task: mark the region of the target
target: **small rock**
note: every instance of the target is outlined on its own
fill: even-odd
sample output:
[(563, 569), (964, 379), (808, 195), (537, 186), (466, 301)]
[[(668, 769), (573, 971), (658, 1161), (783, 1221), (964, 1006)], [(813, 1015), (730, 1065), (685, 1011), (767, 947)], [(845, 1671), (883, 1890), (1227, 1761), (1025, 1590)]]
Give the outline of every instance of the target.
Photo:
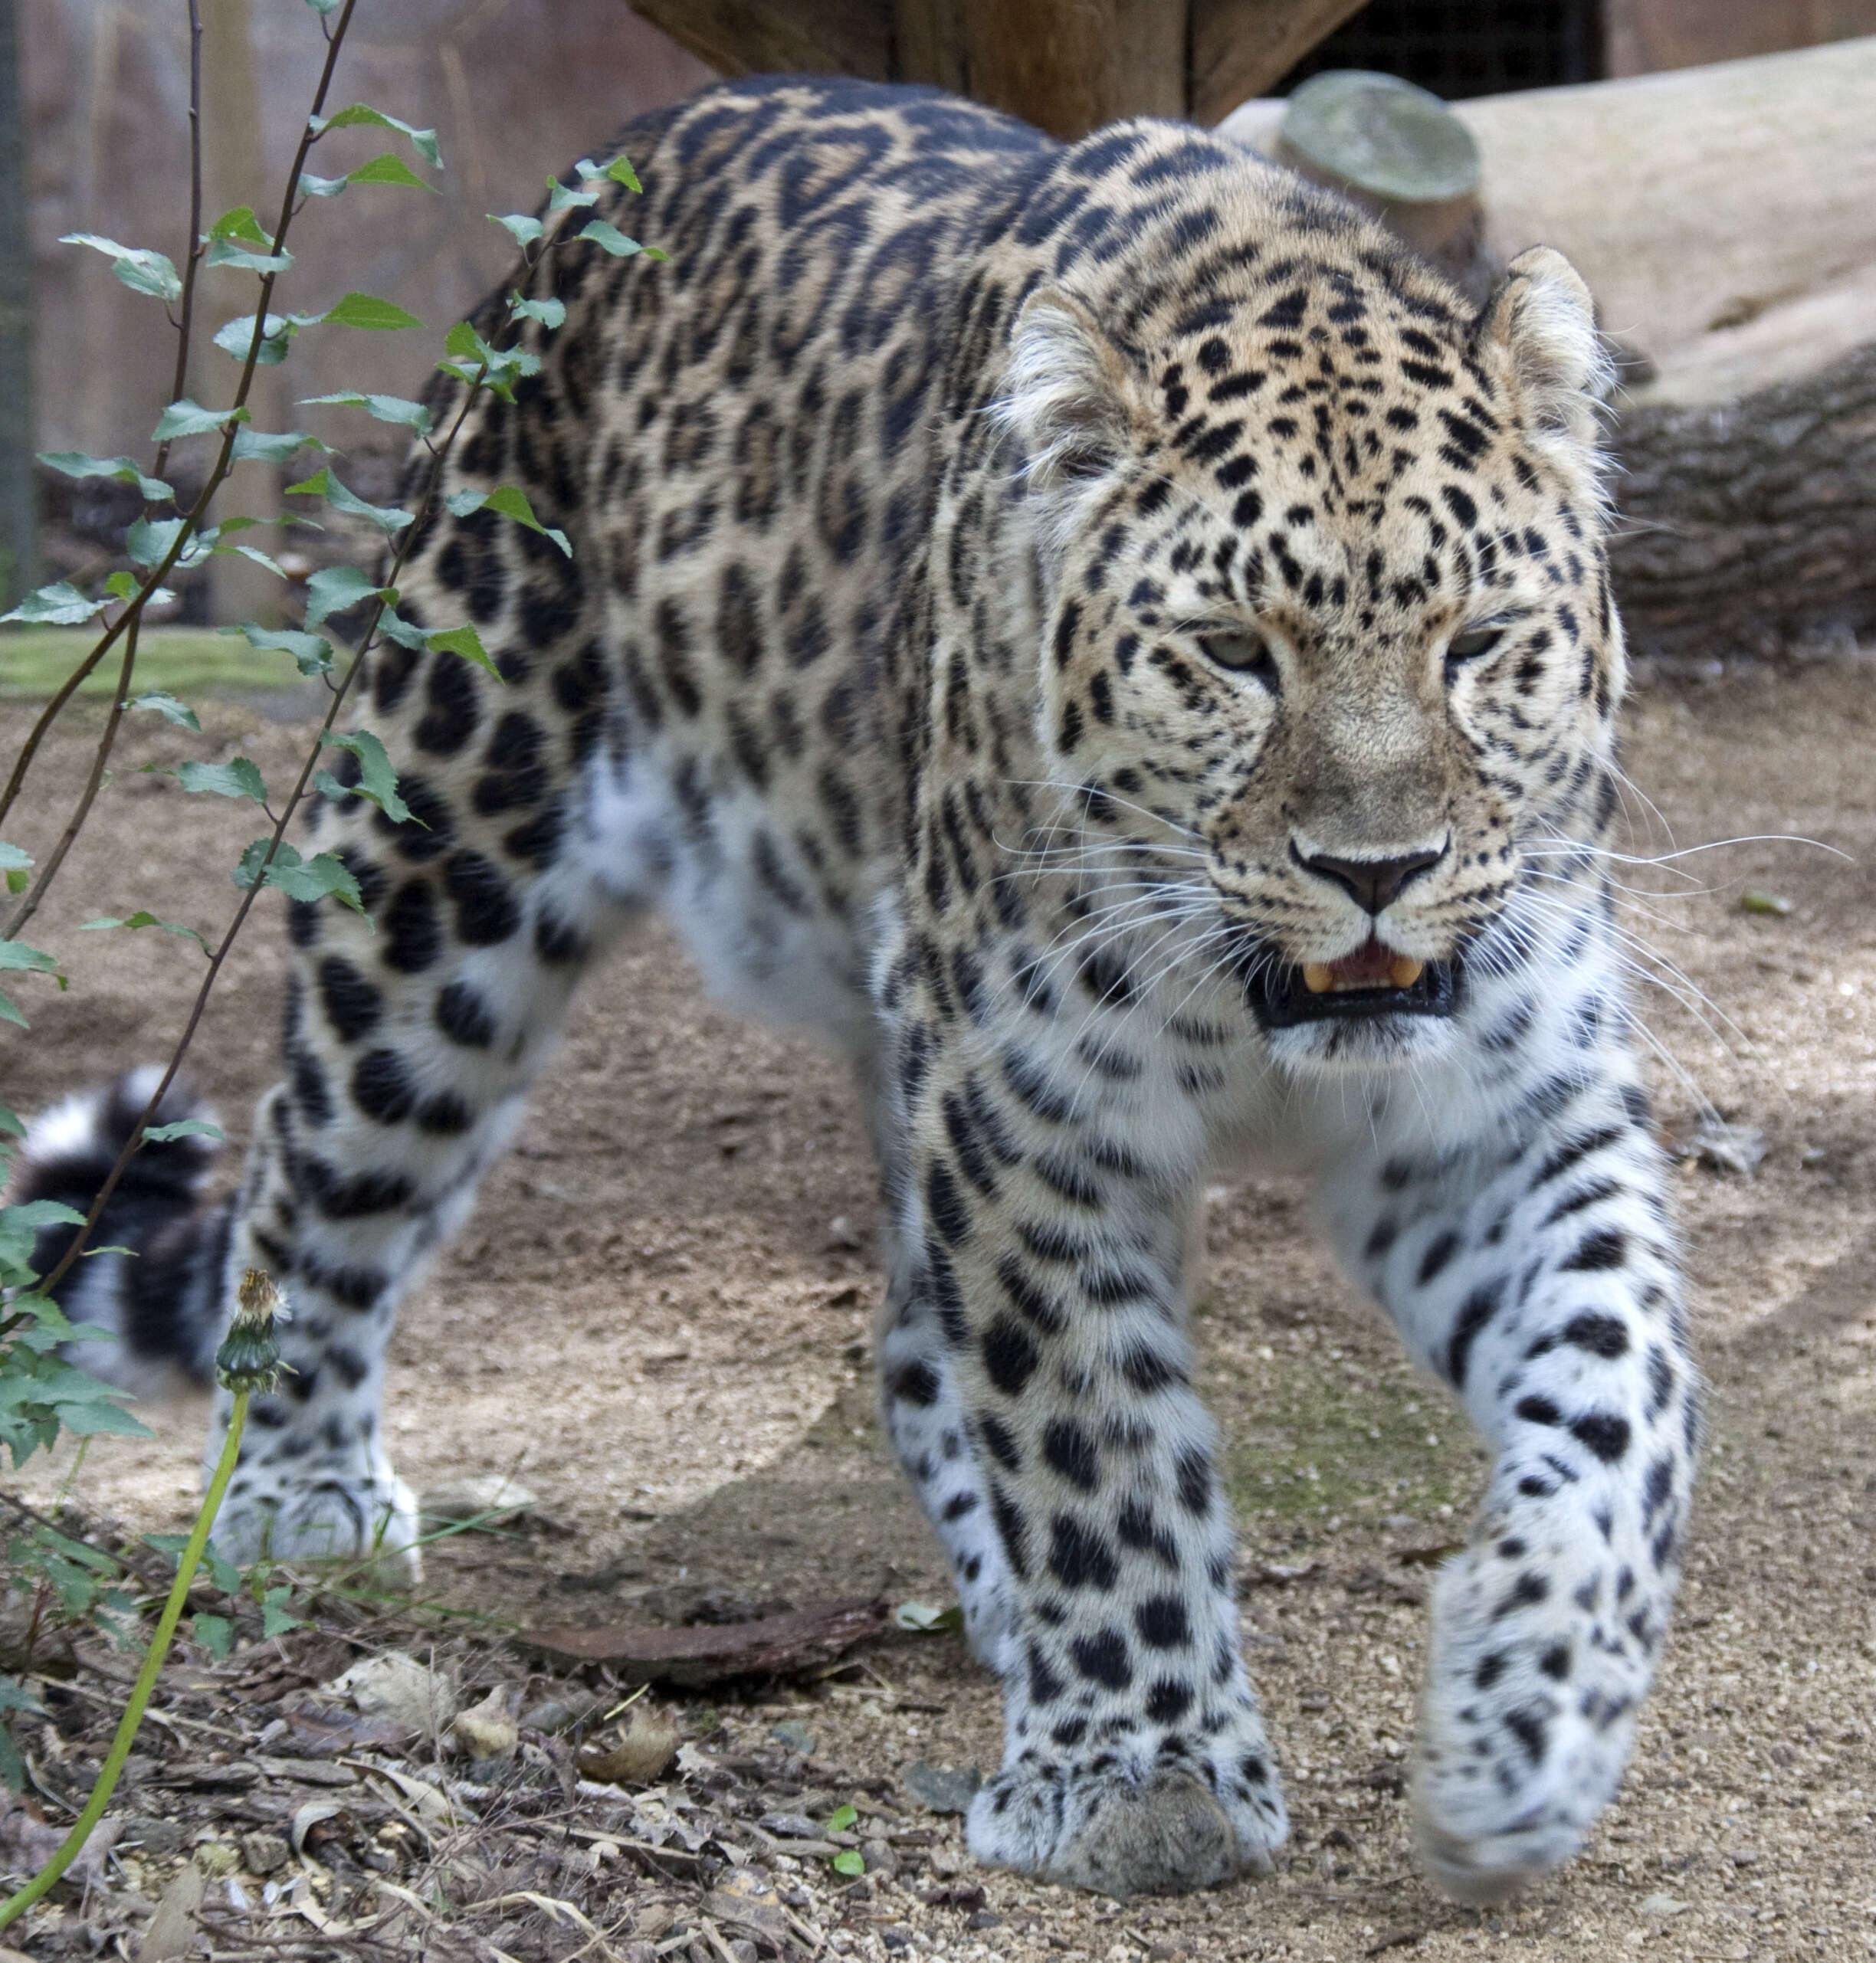
[(521, 1728), (550, 1734), (564, 1731), (604, 1709), (608, 1700), (597, 1694), (581, 1693), (576, 1689), (569, 1690), (559, 1697), (547, 1699), (522, 1713), (518, 1722)]
[(185, 1837), (185, 1829), (181, 1822), (153, 1816), (133, 1815), (125, 1817), (120, 1846), (156, 1858), (170, 1858), (181, 1852)]
[(1782, 917), (1788, 916), (1792, 912), (1792, 901), (1783, 896), (1760, 890), (1749, 889), (1741, 893), (1739, 903), (1740, 910), (1751, 914)]
[(889, 1879), (895, 1877), (900, 1871), (900, 1863), (894, 1851), (887, 1842), (877, 1839), (866, 1839), (861, 1842), (861, 1850), (867, 1871)]
[(292, 1853), (286, 1840), (277, 1834), (264, 1830), (255, 1830), (243, 1836), (240, 1843), (243, 1860), (248, 1873), (263, 1876), (272, 1875), (288, 1863)]
[(815, 1747), (815, 1738), (803, 1722), (788, 1719), (772, 1726), (769, 1736), (804, 1756), (812, 1755)]
[(225, 1841), (210, 1840), (195, 1847), (192, 1857), (195, 1866), (207, 1876), (212, 1879), (234, 1873), (241, 1866), (241, 1858), (235, 1848)]
[(581, 1776), (602, 1783), (650, 1784), (661, 1778), (678, 1757), (681, 1738), (677, 1722), (669, 1713), (641, 1701), (628, 1708), (614, 1739), (590, 1748), (581, 1755)]
[(877, 1927), (876, 1932), (884, 1947), (890, 1951), (898, 1951), (910, 1948), (913, 1939), (912, 1932), (909, 1928), (897, 1924), (885, 1924)]
[(1756, 1865), (1761, 1858), (1758, 1850), (1749, 1848), (1741, 1848), (1733, 1851), (1730, 1858), (1737, 1867), (1743, 1868)]
[(983, 1930), (1002, 1926), (1003, 1919), (994, 1912), (982, 1908), (972, 1912), (966, 1919), (966, 1927), (973, 1930)]
[(927, 1811), (940, 1814), (961, 1814), (966, 1813), (984, 1781), (976, 1768), (935, 1767), (922, 1760), (912, 1762), (901, 1769), (901, 1782), (909, 1794)]
[(407, 1654), (394, 1651), (356, 1663), (327, 1688), (348, 1696), (358, 1711), (366, 1718), (382, 1718), (405, 1725), (412, 1732), (435, 1735), (447, 1729), (456, 1711), (454, 1690), (446, 1678)]
[(458, 1712), (451, 1726), (451, 1738), (461, 1754), (474, 1761), (500, 1760), (512, 1755), (518, 1742), (518, 1730), (513, 1712), (519, 1699), (519, 1692), (497, 1687), (477, 1704)]
[(766, 1832), (778, 1837), (805, 1840), (818, 1840), (821, 1837), (821, 1827), (805, 1815), (797, 1813), (779, 1811), (766, 1813), (759, 1817), (758, 1824)]
[(1690, 1906), (1666, 1893), (1656, 1893), (1646, 1896), (1639, 1905), (1644, 1914), (1670, 1917), (1682, 1912)]

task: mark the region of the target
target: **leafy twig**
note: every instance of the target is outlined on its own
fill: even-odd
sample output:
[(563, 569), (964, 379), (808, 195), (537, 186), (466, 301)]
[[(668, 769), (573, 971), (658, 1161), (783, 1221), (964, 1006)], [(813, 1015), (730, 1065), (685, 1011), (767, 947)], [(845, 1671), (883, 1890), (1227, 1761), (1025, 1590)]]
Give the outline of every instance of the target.
[[(148, 573), (120, 615), (57, 692), (30, 732), (0, 800), (0, 823), (4, 821), (21, 788), (34, 757), (61, 709), (132, 622), (140, 619), (143, 609), (201, 528), (203, 519), (232, 467), (234, 448), (240, 424), (236, 413), (244, 408), (265, 337), (268, 306), (277, 273), (262, 274), (253, 330), (231, 409), (224, 424), (221, 447), (209, 476), (160, 562)], [(297, 191), (325, 103), (356, 0), (344, 0), (343, 12), (332, 30), (324, 66), (288, 173), (287, 186), (267, 256), (277, 258), (294, 215)]]
[(280, 1366), (272, 1316), (277, 1299), (271, 1279), (251, 1271), (242, 1287), (241, 1306), (218, 1357), (218, 1372), (234, 1398), (227, 1437), (187, 1542), (179, 1557), (176, 1575), (110, 1750), (84, 1807), (65, 1840), (39, 1874), (0, 1906), (0, 1929), (4, 1929), (50, 1891), (79, 1854), (107, 1807), (133, 1743), (183, 1611), (194, 1577), (206, 1549), (212, 1525), (235, 1470), (251, 1394), (271, 1387)]

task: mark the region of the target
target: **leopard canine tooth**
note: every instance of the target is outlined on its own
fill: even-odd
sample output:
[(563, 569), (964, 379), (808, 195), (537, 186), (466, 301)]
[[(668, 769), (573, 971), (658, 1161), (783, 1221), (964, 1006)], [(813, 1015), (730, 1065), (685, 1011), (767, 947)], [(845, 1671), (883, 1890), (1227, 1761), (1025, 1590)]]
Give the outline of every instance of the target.
[(1402, 955), (1395, 956), (1390, 963), (1389, 975), (1393, 987), (1402, 989), (1410, 988), (1418, 981), (1424, 971), (1425, 964), (1420, 960)]
[(1301, 971), (1305, 986), (1310, 993), (1319, 995), (1329, 991), (1333, 985), (1330, 966), (1319, 962), (1305, 962)]

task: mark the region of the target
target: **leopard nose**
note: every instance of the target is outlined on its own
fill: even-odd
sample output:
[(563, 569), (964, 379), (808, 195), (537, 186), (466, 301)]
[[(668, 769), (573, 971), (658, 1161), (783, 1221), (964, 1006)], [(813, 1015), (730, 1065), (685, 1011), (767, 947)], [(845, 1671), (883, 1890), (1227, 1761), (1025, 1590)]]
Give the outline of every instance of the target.
[(1448, 849), (1444, 843), (1440, 847), (1390, 857), (1356, 860), (1327, 854), (1296, 855), (1299, 864), (1310, 872), (1341, 886), (1366, 913), (1377, 916), (1392, 903), (1412, 880), (1440, 863)]

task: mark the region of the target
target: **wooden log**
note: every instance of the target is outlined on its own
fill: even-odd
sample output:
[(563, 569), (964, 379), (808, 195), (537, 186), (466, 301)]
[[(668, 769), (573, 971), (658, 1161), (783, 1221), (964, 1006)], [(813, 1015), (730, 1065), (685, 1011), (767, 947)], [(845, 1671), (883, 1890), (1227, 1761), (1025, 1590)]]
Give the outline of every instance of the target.
[(1610, 555), (1615, 591), (1633, 651), (1641, 654), (1702, 660), (1840, 650), (1876, 634), (1876, 340), (1799, 379), (1779, 380), (1730, 401), (1687, 405), (1666, 398), (1628, 410), (1613, 436), (1620, 470), (1613, 484), (1622, 522)]

